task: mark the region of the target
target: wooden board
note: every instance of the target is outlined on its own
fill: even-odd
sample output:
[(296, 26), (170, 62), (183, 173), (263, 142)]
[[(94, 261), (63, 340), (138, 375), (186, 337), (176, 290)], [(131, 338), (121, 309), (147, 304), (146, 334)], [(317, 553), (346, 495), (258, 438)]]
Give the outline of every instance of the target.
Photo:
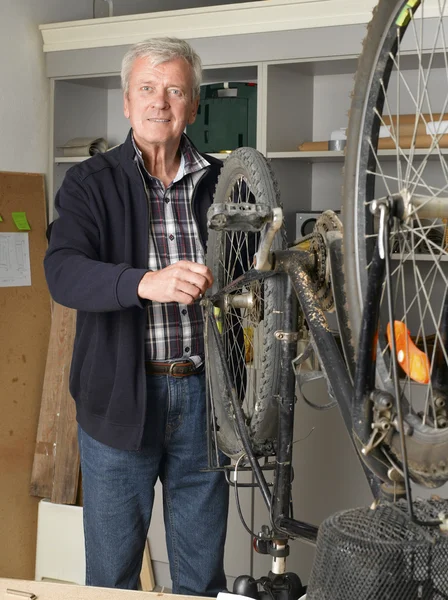
[(29, 241), (32, 286), (22, 287), (0, 287), (0, 392), (2, 411), (0, 422), (0, 539), (0, 576), (29, 578), (34, 576), (38, 500), (29, 495), (29, 484), (31, 472), (50, 327), (50, 298), (45, 279), (42, 262), (47, 245), (46, 234), (46, 211), (43, 175), (2, 172), (0, 178), (0, 233), (17, 232), (10, 213), (24, 211), (30, 224)]
[[(400, 136), (399, 141), (399, 147), (404, 150), (412, 147), (417, 148), (429, 148), (433, 145), (434, 141), (433, 137), (429, 135), (420, 135), (416, 137), (408, 136)], [(389, 149), (396, 150), (396, 141), (389, 137), (387, 138), (380, 138), (378, 142), (378, 149)], [(437, 147), (442, 148), (448, 148), (448, 135), (437, 136)]]
[(310, 142), (304, 142), (299, 145), (297, 149), (300, 151), (306, 152), (313, 151), (328, 151), (328, 141), (312, 141)]
[(78, 483), (80, 478), (80, 459), (77, 434), (76, 410), (75, 403), (69, 391), (69, 375), (71, 360), (71, 356), (75, 331), (76, 311), (71, 310), (72, 323), (71, 332), (71, 339), (67, 339), (66, 343), (70, 350), (70, 360), (64, 370), (64, 388), (62, 393), (56, 444), (56, 458), (51, 501), (55, 503), (70, 504), (75, 504), (77, 500)]
[(50, 499), (54, 503), (71, 504), (76, 503), (79, 477), (79, 458), (75, 409), (75, 404), (69, 392), (69, 376), (76, 322), (76, 311), (54, 303), (53, 308), (51, 326), (42, 397), (30, 489), (32, 495)]
[[(19, 596), (6, 593), (8, 589), (20, 591), (37, 596), (38, 600), (189, 600), (211, 600), (198, 596), (177, 595), (169, 593), (136, 591), (132, 590), (110, 589), (95, 587), (56, 583), (57, 582), (41, 582), (0, 578), (0, 600), (21, 600)], [(22, 600), (26, 600), (26, 596), (22, 596)]]
[[(395, 115), (390, 116), (385, 114), (381, 117), (387, 127), (392, 122), (395, 128), (398, 122), (400, 126), (405, 125), (414, 126), (416, 119), (416, 115), (411, 113), (412, 114), (400, 114), (399, 116)], [(439, 113), (433, 113), (432, 115), (428, 113), (422, 113), (419, 117), (419, 122), (427, 123), (430, 122), (437, 122), (441, 120), (441, 118), (443, 122), (446, 119), (445, 114)]]
[(155, 581), (153, 572), (152, 563), (148, 539), (146, 539), (145, 549), (144, 552), (142, 566), (140, 576), (140, 584), (142, 591), (150, 592), (154, 590), (155, 586)]

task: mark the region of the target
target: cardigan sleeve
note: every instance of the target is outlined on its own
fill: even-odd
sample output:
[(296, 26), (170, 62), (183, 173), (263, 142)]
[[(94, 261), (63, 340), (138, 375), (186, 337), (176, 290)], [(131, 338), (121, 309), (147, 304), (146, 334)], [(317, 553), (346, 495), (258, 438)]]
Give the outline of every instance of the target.
[(50, 292), (55, 301), (67, 307), (89, 312), (103, 312), (123, 310), (133, 307), (144, 308), (148, 303), (140, 299), (136, 291), (140, 281), (148, 269), (134, 268), (127, 263), (114, 264), (100, 260), (100, 248), (101, 224), (98, 217), (91, 209), (90, 194), (82, 179), (78, 174), (75, 167), (68, 171), (55, 200), (55, 207), (59, 216), (52, 225), (48, 249), (44, 261), (45, 274)]

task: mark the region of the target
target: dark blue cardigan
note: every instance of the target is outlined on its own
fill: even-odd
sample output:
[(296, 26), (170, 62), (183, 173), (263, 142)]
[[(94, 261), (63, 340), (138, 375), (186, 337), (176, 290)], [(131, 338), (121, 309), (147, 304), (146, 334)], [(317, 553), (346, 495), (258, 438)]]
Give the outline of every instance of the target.
[[(99, 154), (69, 169), (54, 202), (59, 216), (53, 224), (44, 264), (48, 286), (54, 301), (77, 310), (77, 323), (70, 377), (70, 391), (77, 404), (77, 420), (86, 433), (102, 443), (121, 449), (134, 450), (140, 449), (147, 408), (144, 358), (145, 304), (137, 295), (138, 284), (147, 271), (149, 214), (146, 195), (136, 163), (130, 132), (124, 144), (104, 154)], [(211, 203), (222, 162), (205, 154), (210, 165), (196, 187), (193, 200), (193, 209), (204, 248), (207, 240), (206, 213)]]

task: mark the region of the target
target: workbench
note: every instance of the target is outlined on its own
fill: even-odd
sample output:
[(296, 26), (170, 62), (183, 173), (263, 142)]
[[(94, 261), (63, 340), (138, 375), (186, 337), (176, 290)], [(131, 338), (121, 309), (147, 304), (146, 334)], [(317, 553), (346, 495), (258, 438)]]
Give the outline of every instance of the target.
[[(126, 590), (92, 587), (51, 582), (34, 581), (15, 579), (0, 578), (0, 600), (35, 600), (69, 600), (192, 600), (192, 596), (177, 595), (169, 593), (155, 592), (147, 592)], [(6, 590), (13, 590), (17, 592), (23, 592), (23, 595), (9, 592)], [(194, 600), (201, 600), (201, 597), (196, 596)]]

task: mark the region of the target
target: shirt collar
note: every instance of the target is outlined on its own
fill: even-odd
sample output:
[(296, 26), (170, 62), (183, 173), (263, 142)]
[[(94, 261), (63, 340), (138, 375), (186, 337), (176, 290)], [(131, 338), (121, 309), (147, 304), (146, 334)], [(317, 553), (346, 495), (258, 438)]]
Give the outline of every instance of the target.
[[(207, 168), (210, 164), (197, 150), (186, 135), (182, 133), (180, 144), (181, 160), (178, 171), (173, 181), (173, 183), (178, 181), (188, 174), (192, 174)], [(139, 163), (143, 166), (150, 176), (152, 175), (147, 170), (145, 166), (142, 152), (136, 144), (133, 134), (132, 135), (132, 143), (135, 150), (135, 156)]]

